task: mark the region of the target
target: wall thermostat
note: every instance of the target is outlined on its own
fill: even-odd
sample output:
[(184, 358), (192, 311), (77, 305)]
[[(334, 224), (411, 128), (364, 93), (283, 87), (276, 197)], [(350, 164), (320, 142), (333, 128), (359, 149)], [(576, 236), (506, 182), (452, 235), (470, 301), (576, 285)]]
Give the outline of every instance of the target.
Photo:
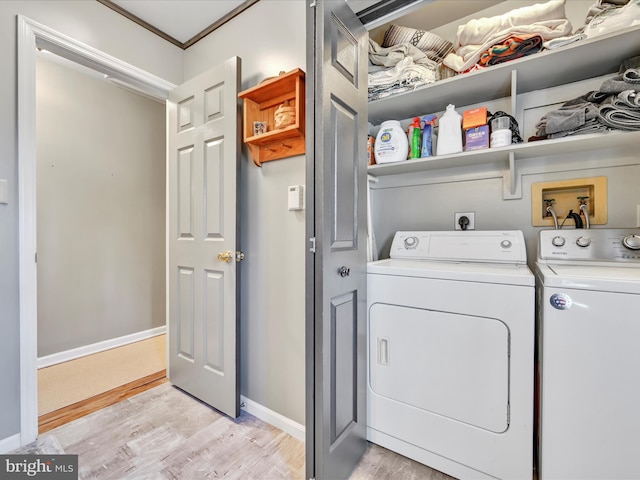
[(288, 186), (288, 211), (294, 211), (303, 210), (304, 206), (304, 187), (305, 186), (301, 185)]

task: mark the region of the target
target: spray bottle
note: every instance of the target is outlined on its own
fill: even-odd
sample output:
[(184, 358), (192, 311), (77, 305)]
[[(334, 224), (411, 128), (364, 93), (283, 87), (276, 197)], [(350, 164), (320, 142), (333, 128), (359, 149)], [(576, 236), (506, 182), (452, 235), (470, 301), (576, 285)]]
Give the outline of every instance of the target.
[(419, 117), (414, 117), (412, 126), (410, 143), (411, 147), (411, 154), (410, 158), (420, 158), (421, 154), (421, 126)]
[(427, 115), (422, 117), (422, 121), (424, 122), (422, 142), (421, 155), (422, 158), (431, 156), (432, 154), (433, 132), (437, 118), (437, 115)]

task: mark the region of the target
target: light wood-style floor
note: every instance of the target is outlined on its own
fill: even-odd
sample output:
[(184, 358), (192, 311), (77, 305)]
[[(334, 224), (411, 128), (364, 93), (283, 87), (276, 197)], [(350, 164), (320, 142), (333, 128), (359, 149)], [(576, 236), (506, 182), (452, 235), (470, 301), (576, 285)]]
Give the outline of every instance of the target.
[[(115, 479), (153, 480), (168, 479), (191, 480), (211, 478), (289, 480), (305, 478), (304, 455), (304, 443), (245, 412), (236, 420), (230, 419), (169, 384), (165, 383), (50, 431), (28, 446), (12, 453), (79, 454), (79, 478), (100, 480)], [(448, 476), (375, 445), (371, 445), (360, 464), (351, 476), (352, 480), (380, 479), (407, 480), (453, 480)]]

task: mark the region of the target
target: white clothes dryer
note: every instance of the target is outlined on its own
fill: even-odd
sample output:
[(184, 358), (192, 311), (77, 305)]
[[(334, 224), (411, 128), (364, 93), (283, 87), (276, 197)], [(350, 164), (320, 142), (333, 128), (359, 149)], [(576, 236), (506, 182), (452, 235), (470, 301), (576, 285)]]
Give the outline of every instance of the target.
[(524, 237), (520, 231), (449, 231), (445, 232), (396, 232), (389, 259), (368, 263), (368, 392), (367, 437), (373, 442), (457, 478), (531, 479), (533, 472), (534, 326), (535, 278), (527, 266)]
[(616, 480), (640, 479), (640, 331), (640, 228), (630, 229), (548, 230), (540, 232), (538, 259), (536, 274), (539, 284), (539, 314), (540, 410), (538, 476), (540, 480), (569, 480), (573, 479)]

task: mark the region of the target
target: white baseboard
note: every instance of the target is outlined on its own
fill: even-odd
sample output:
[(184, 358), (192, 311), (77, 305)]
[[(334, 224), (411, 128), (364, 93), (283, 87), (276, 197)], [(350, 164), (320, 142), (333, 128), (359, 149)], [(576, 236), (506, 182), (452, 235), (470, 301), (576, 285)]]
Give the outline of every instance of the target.
[(305, 426), (298, 423), (251, 400), (241, 395), (242, 410), (274, 426), (296, 438), (302, 441), (305, 441)]
[(20, 442), (21, 436), (19, 433), (14, 435), (0, 440), (0, 454), (5, 454), (12, 451), (17, 449), (21, 446)]
[(93, 354), (139, 341), (166, 333), (166, 326), (163, 326), (120, 337), (65, 351), (37, 358), (37, 368), (39, 369), (68, 361), (85, 356)]

